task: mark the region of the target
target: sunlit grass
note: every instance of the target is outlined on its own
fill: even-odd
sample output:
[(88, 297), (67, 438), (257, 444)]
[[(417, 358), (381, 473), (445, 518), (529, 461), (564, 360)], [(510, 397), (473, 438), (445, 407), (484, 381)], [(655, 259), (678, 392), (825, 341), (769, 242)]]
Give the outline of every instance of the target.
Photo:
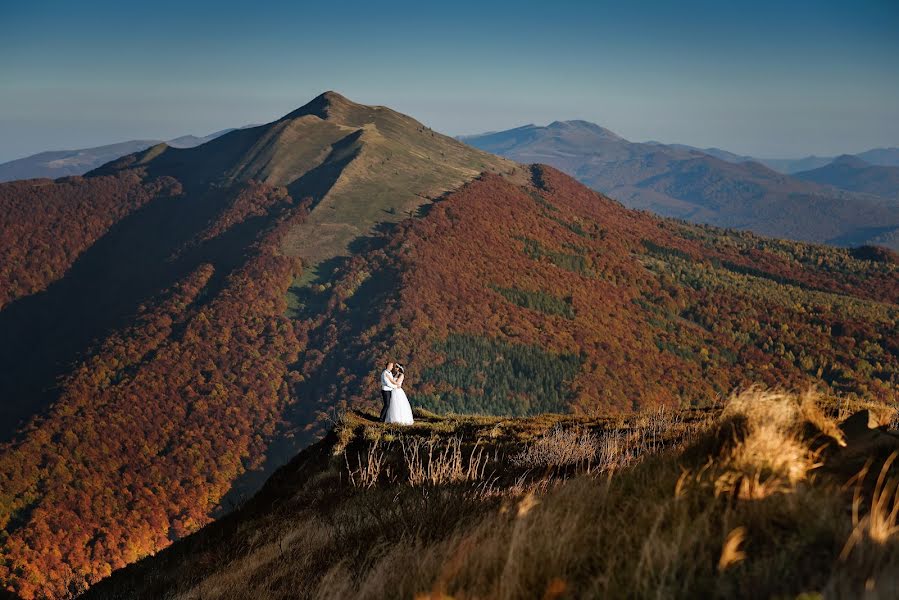
[[(343, 414), (317, 461), (288, 465), (269, 508), (249, 507), (224, 534), (207, 533), (209, 540), (230, 540), (222, 547), (200, 541), (135, 579), (134, 598), (148, 598), (163, 591), (179, 598), (543, 598), (586, 597), (675, 598), (720, 597), (894, 597), (899, 569), (899, 506), (896, 465), (899, 437), (873, 428), (862, 443), (846, 438), (837, 423), (840, 408), (815, 395), (750, 389), (732, 397), (722, 410), (654, 410), (634, 415), (592, 419), (550, 414), (521, 419), (481, 416), (441, 416), (417, 410), (415, 426), (384, 426), (362, 412)], [(870, 459), (860, 473), (855, 464), (859, 451)]]

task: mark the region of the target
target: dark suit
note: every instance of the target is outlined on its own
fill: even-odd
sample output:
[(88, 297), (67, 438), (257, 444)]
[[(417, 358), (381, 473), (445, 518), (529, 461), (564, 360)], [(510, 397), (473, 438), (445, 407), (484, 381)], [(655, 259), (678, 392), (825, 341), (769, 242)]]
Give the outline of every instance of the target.
[(393, 391), (387, 390), (381, 390), (383, 405), (382, 410), (380, 414), (380, 419), (382, 422), (385, 421), (387, 412), (391, 397)]

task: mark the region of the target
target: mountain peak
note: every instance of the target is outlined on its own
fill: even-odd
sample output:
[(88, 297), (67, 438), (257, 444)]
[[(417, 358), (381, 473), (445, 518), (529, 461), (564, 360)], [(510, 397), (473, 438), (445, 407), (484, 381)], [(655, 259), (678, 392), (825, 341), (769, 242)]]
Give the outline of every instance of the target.
[(334, 90), (329, 90), (324, 92), (309, 102), (311, 103), (318, 103), (324, 106), (330, 107), (347, 106), (360, 106)]
[(286, 120), (293, 119), (308, 115), (316, 116), (324, 120), (337, 120), (356, 110), (361, 109), (368, 108), (354, 102), (337, 92), (329, 90), (317, 96), (304, 105), (285, 116), (282, 120)]
[(589, 121), (578, 119), (575, 120), (555, 121), (549, 124), (546, 128), (551, 130), (578, 131), (588, 132), (591, 134), (610, 139), (619, 140), (623, 139), (612, 131)]
[(871, 164), (855, 155), (844, 154), (837, 157), (832, 161), (831, 165), (836, 166), (849, 166), (855, 168), (861, 168), (871, 166)]

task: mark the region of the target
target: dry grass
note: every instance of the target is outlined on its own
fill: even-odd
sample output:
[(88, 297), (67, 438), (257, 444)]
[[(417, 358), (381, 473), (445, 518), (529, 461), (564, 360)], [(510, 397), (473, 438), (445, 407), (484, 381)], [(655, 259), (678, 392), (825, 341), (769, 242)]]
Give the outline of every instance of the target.
[(741, 526), (732, 530), (728, 535), (723, 545), (721, 555), (718, 562), (718, 570), (723, 571), (746, 558), (746, 554), (741, 548), (746, 536), (746, 528)]
[[(888, 477), (889, 471), (899, 453), (893, 452), (884, 463), (877, 478), (866, 515), (861, 516), (861, 507), (863, 500), (862, 487), (860, 483), (855, 488), (852, 506), (853, 531), (839, 557), (844, 561), (852, 554), (853, 550), (867, 544), (879, 547), (892, 543), (899, 542), (899, 481), (894, 477)], [(869, 464), (858, 476), (859, 483), (867, 477)]]
[(809, 424), (838, 443), (843, 445), (842, 434), (836, 426), (826, 418), (816, 406), (812, 394), (797, 396), (781, 392), (768, 392), (753, 388), (733, 398), (724, 411), (723, 418), (737, 424), (735, 434), (742, 436), (727, 453), (720, 457), (715, 469), (720, 472), (715, 482), (716, 493), (734, 494), (743, 499), (755, 499), (790, 491), (798, 484), (806, 480), (810, 472), (819, 466), (818, 451), (812, 449), (805, 437), (804, 427)]
[(344, 451), (344, 457), (347, 468), (347, 472), (351, 485), (358, 488), (370, 488), (378, 483), (382, 475), (390, 480), (390, 468), (386, 464), (386, 455), (376, 440), (365, 452), (364, 457), (357, 452), (356, 459), (356, 467), (351, 467), (349, 458)]
[(408, 484), (413, 487), (427, 485), (435, 486), (478, 481), (483, 480), (487, 464), (484, 455), (484, 448), (476, 443), (469, 453), (467, 459), (463, 457), (462, 440), (458, 435), (441, 444), (438, 438), (431, 438), (425, 441), (419, 438), (400, 438), (408, 476)]
[(828, 411), (836, 421), (843, 421), (850, 416), (863, 410), (869, 410), (878, 424), (887, 426), (893, 430), (899, 429), (899, 407), (894, 403), (883, 403), (853, 398), (840, 398), (836, 399), (828, 399), (823, 402), (819, 398), (819, 403), (825, 404)]
[(526, 468), (553, 467), (558, 468), (571, 466), (575, 467), (586, 466), (588, 471), (599, 451), (599, 440), (594, 433), (578, 428), (566, 429), (558, 424), (548, 433), (541, 436), (512, 458), (513, 464)]
[(606, 430), (598, 433), (575, 426), (567, 429), (557, 424), (552, 430), (529, 443), (511, 459), (512, 464), (518, 467), (530, 469), (543, 469), (545, 473), (589, 475), (608, 473), (634, 464), (643, 457), (652, 455), (667, 446), (662, 436), (644, 426), (639, 426), (633, 431)]
[[(896, 467), (899, 441), (887, 433), (873, 431), (870, 449), (846, 447), (831, 405), (823, 412), (812, 394), (799, 395), (750, 389), (733, 397), (720, 414), (662, 410), (620, 419), (580, 419), (547, 415), (530, 419), (430, 416), (401, 431), (372, 424), (360, 416), (348, 415), (342, 424), (354, 433), (335, 433), (334, 442), (346, 445), (342, 456), (328, 458), (312, 475), (296, 480), (293, 498), (245, 517), (223, 545), (195, 543), (180, 559), (135, 571), (132, 589), (119, 582), (119, 594), (94, 597), (266, 599), (285, 598), (735, 598), (778, 597), (891, 598), (899, 591), (899, 503)], [(861, 472), (843, 457), (866, 451), (870, 462)]]

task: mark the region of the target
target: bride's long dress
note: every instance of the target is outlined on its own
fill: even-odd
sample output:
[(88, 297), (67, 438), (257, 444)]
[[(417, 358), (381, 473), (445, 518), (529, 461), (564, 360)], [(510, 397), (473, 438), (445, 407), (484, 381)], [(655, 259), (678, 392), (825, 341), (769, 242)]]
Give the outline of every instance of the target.
[(395, 388), (392, 392), (385, 419), (385, 423), (391, 423), (407, 425), (412, 425), (414, 421), (411, 406), (407, 397), (402, 388)]

